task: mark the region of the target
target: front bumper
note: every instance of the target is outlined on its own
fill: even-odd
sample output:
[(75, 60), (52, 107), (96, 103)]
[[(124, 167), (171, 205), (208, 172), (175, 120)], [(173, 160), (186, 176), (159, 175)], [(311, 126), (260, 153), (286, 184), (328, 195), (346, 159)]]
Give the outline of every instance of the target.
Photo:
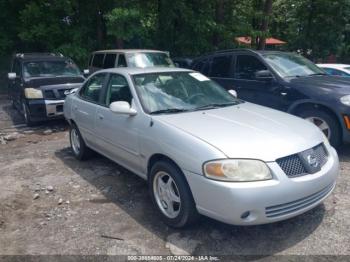
[(274, 177), (272, 180), (255, 182), (225, 182), (210, 180), (203, 176), (186, 171), (184, 172), (192, 192), (199, 213), (223, 222), (236, 225), (253, 225), (269, 223), (287, 219), (303, 213), (313, 208), (319, 204), (330, 195), (335, 186), (335, 182), (339, 172), (339, 163), (336, 151), (332, 147), (327, 147), (329, 154), (329, 159), (318, 173), (292, 178), (287, 177), (280, 167), (276, 162), (270, 162), (268, 165), (272, 172)]
[(34, 121), (40, 121), (52, 119), (63, 118), (63, 108), (64, 100), (50, 100), (40, 99), (37, 99), (33, 100), (27, 100), (27, 103), (31, 120)]

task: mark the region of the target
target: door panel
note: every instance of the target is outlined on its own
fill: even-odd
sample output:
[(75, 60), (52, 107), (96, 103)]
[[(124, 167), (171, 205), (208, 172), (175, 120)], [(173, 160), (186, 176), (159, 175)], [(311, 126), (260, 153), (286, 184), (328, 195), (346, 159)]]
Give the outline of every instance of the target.
[(239, 98), (254, 103), (262, 105), (281, 110), (287, 110), (289, 103), (288, 98), (288, 94), (290, 90), (278, 83), (275, 79), (263, 80), (257, 79), (255, 75), (256, 72), (262, 70), (268, 70), (268, 68), (256, 57), (249, 55), (237, 55), (236, 60), (233, 83), (234, 88), (237, 92)]
[(73, 118), (76, 122), (81, 133), (87, 143), (94, 146), (96, 145), (95, 132), (95, 119), (97, 107), (101, 100), (102, 91), (105, 84), (107, 73), (101, 73), (93, 76), (88, 81), (79, 92), (79, 95), (76, 100), (73, 104)]
[(118, 101), (125, 101), (132, 105), (132, 96), (127, 81), (123, 76), (116, 74), (111, 74), (107, 87), (106, 95), (104, 100), (105, 106), (98, 106), (95, 119), (96, 124), (97, 146), (100, 151), (104, 152), (118, 163), (135, 171), (141, 171), (141, 166), (138, 137), (140, 128), (138, 127), (141, 120), (139, 115), (132, 116), (121, 114), (113, 113), (109, 108), (110, 103)]

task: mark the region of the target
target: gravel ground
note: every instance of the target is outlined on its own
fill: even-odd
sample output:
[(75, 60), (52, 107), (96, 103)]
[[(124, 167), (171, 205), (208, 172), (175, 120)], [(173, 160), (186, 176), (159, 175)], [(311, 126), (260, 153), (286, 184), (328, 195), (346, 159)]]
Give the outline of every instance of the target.
[(97, 155), (88, 161), (82, 162), (75, 160), (69, 148), (67, 127), (64, 121), (47, 123), (32, 129), (25, 128), (21, 124), (23, 120), (11, 107), (9, 102), (3, 98), (0, 101), (0, 136), (5, 137), (0, 144), (0, 255), (58, 255), (68, 254), (81, 255), (180, 255), (184, 254), (201, 255), (321, 255), (350, 255), (350, 147), (346, 146), (338, 151), (341, 161), (341, 173), (335, 191), (325, 202), (314, 209), (298, 217), (282, 222), (259, 226), (242, 227), (226, 225), (203, 217), (199, 223), (190, 228), (182, 230), (171, 229), (162, 223), (151, 203), (146, 184), (143, 180), (102, 156)]

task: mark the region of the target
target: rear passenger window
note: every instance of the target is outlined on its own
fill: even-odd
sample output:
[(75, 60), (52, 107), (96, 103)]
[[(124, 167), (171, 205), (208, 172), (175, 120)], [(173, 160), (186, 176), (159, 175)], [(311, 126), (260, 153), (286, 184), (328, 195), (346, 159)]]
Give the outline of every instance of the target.
[(236, 67), (235, 78), (240, 79), (245, 79), (252, 80), (256, 79), (254, 74), (258, 71), (263, 70), (267, 70), (266, 66), (256, 58), (252, 56), (248, 55), (239, 55), (238, 57), (237, 55)]
[(114, 68), (115, 66), (116, 54), (113, 54), (110, 53), (106, 54), (104, 61), (104, 68)]
[(85, 85), (80, 92), (80, 96), (83, 98), (92, 102), (98, 103), (100, 98), (101, 89), (102, 89), (106, 74), (102, 73), (104, 74), (98, 74), (90, 78), (88, 82)]
[(95, 53), (93, 60), (93, 67), (95, 67), (102, 68), (103, 66), (103, 64), (104, 54), (100, 53), (96, 54)]
[(232, 56), (231, 55), (227, 55), (225, 56), (218, 56), (214, 57), (212, 61), (211, 72), (211, 77), (228, 77), (230, 76), (230, 72)]
[(89, 59), (88, 66), (92, 66), (93, 55), (90, 55)]
[(117, 68), (118, 67), (127, 67), (126, 59), (124, 54), (120, 54), (118, 60)]
[(125, 101), (129, 103), (131, 106), (132, 96), (130, 90), (130, 89), (126, 80), (123, 76), (115, 74), (112, 74), (110, 78), (108, 85), (107, 93), (105, 102), (108, 107), (112, 102), (121, 101)]

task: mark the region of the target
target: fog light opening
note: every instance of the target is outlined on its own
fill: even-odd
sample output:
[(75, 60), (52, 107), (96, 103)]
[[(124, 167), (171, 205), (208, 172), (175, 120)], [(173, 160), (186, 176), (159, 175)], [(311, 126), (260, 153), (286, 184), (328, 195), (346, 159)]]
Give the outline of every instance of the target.
[(250, 211), (245, 211), (247, 212), (242, 213), (241, 218), (242, 219), (247, 219), (250, 215)]

